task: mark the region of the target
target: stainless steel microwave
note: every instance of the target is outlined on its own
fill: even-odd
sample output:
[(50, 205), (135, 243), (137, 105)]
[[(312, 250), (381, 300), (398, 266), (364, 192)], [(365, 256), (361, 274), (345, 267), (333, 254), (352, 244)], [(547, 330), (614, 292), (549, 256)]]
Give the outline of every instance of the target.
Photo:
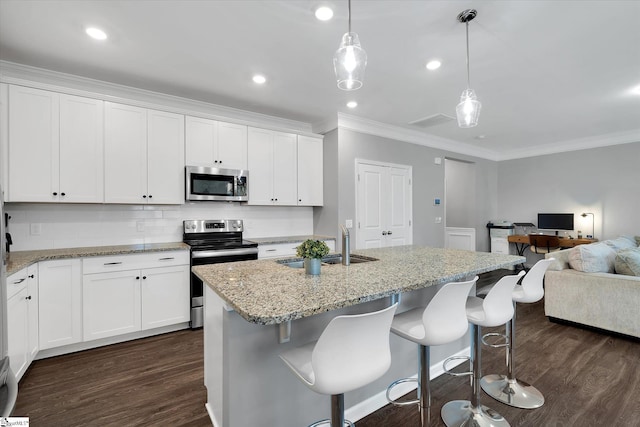
[(203, 201), (248, 201), (248, 170), (225, 169), (195, 166), (186, 166), (186, 190), (185, 192), (186, 200)]

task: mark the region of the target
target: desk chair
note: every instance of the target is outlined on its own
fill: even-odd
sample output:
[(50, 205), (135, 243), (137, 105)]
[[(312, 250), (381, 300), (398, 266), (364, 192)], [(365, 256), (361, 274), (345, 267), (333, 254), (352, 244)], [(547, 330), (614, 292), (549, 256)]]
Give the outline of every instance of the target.
[(527, 237), (529, 237), (530, 245), (530, 250), (537, 254), (545, 254), (561, 250), (559, 239), (559, 237), (555, 236), (536, 234), (531, 234)]

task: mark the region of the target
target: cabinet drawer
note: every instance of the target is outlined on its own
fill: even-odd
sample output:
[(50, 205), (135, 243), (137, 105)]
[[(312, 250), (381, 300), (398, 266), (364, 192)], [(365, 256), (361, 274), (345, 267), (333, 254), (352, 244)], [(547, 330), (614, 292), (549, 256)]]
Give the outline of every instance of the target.
[(168, 251), (154, 252), (139, 254), (128, 254), (98, 257), (83, 258), (83, 274), (89, 274), (131, 270), (149, 268), (190, 264), (190, 258), (188, 250), (181, 250), (177, 251)]
[(7, 299), (9, 299), (27, 286), (27, 269), (25, 268), (7, 277), (6, 281), (7, 285)]
[(258, 258), (271, 258), (280, 257), (295, 256), (297, 246), (302, 242), (293, 242), (289, 243), (284, 243), (261, 245), (258, 246)]

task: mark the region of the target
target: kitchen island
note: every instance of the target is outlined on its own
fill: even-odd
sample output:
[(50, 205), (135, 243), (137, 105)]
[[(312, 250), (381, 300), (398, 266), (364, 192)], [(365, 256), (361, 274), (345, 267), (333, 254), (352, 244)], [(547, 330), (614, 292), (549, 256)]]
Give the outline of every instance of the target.
[[(289, 267), (272, 260), (247, 261), (194, 267), (193, 271), (208, 285), (205, 290), (205, 384), (207, 388), (207, 408), (215, 427), (258, 425), (285, 427), (307, 425), (330, 414), (329, 398), (310, 391), (289, 372), (278, 356), (282, 351), (317, 339), (332, 317), (337, 315), (370, 312), (387, 306), (401, 294), (400, 312), (425, 304), (435, 294), (439, 285), (524, 262), (524, 257), (479, 252), (411, 246), (393, 248), (358, 250), (353, 253), (377, 260), (348, 266), (324, 265), (320, 276), (306, 276), (303, 269)], [(388, 384), (397, 378), (415, 375), (417, 369), (416, 346), (391, 334), (392, 366), (382, 378), (371, 384), (346, 395), (347, 418), (358, 419), (386, 404), (384, 393)], [(453, 354), (464, 353), (468, 346), (468, 336), (448, 345), (434, 347), (431, 360), (440, 361)], [(437, 362), (432, 367), (432, 374), (437, 375), (442, 371)]]

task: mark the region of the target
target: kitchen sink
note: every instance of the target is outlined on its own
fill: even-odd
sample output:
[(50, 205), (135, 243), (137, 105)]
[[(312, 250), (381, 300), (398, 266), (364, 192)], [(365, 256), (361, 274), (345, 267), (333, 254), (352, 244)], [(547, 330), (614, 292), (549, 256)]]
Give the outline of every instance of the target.
[[(304, 268), (303, 260), (299, 258), (294, 258), (290, 259), (277, 260), (278, 263), (292, 268)], [(322, 265), (341, 265), (342, 261), (342, 257), (339, 253), (334, 255), (329, 255), (323, 258), (322, 259)], [(364, 263), (379, 260), (376, 258), (368, 257), (360, 255), (350, 254), (350, 263), (353, 264)]]

